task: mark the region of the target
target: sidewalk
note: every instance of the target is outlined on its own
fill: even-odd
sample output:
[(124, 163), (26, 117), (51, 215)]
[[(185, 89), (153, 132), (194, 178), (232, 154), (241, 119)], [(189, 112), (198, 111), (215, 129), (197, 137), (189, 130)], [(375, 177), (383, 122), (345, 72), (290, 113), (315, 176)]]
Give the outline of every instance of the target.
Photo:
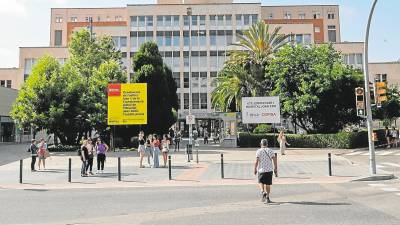
[[(196, 149), (193, 156), (194, 161), (187, 162), (187, 156), (182, 152), (171, 152), (172, 164), (172, 182), (168, 178), (168, 168), (149, 168), (146, 157), (143, 164), (148, 168), (138, 168), (139, 160), (136, 152), (124, 152), (110, 153), (107, 158), (104, 174), (98, 174), (88, 177), (80, 177), (81, 160), (73, 153), (58, 153), (46, 160), (46, 171), (30, 172), (30, 158), (25, 159), (23, 165), (23, 184), (19, 184), (19, 160), (0, 167), (0, 189), (40, 189), (97, 188), (130, 187), (173, 186), (241, 185), (255, 184), (256, 179), (253, 173), (255, 154), (255, 149), (218, 149), (199, 149), (199, 164), (196, 163)], [(327, 150), (289, 150), (285, 156), (278, 156), (279, 177), (274, 179), (274, 183), (288, 184), (293, 183), (338, 183), (350, 181), (358, 177), (368, 175), (368, 167), (352, 165), (348, 160), (338, 154), (343, 154), (343, 150), (332, 150), (332, 163), (333, 177), (328, 177), (328, 165)], [(68, 183), (68, 158), (72, 158), (72, 183)], [(121, 157), (122, 182), (118, 181), (117, 157)], [(225, 179), (221, 179), (221, 171), (220, 154), (224, 154), (224, 174)], [(96, 162), (94, 162), (94, 173), (96, 170)], [(160, 164), (164, 163), (160, 156)]]

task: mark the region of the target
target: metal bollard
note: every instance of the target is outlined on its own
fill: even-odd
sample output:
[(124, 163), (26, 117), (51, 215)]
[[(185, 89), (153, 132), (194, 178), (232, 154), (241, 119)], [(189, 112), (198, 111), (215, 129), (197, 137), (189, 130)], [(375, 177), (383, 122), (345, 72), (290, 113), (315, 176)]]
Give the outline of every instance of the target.
[(68, 163), (68, 182), (71, 183), (71, 172), (72, 162), (71, 158), (69, 158)]
[(328, 158), (329, 172), (329, 176), (332, 176), (332, 167), (331, 162), (332, 164), (331, 159), (331, 153), (328, 153)]
[(171, 163), (172, 165), (171, 160), (171, 156), (168, 156), (168, 168), (169, 176), (169, 180), (172, 180), (172, 166)]
[(20, 168), (19, 179), (19, 183), (22, 184), (23, 180), (23, 161), (21, 158), (20, 163)]
[(224, 179), (224, 163), (223, 154), (221, 154), (221, 178)]
[(121, 181), (121, 159), (122, 158), (118, 157), (118, 181)]

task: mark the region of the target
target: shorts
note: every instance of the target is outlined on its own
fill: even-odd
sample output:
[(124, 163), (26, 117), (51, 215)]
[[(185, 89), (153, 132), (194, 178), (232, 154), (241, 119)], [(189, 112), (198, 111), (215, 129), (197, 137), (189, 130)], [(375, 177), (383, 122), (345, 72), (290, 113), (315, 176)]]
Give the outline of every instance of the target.
[(272, 180), (273, 172), (272, 171), (270, 172), (259, 173), (258, 176), (258, 182), (262, 184), (268, 185), (272, 185)]
[(170, 151), (166, 148), (163, 148), (162, 151), (164, 153), (168, 153)]
[(145, 146), (143, 145), (139, 145), (138, 150), (139, 153), (145, 153)]

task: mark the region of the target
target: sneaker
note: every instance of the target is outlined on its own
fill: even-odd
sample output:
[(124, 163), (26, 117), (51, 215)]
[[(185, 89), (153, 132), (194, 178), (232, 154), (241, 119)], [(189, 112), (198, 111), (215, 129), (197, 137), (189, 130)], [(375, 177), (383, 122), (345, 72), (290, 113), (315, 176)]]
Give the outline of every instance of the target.
[(266, 198), (267, 202), (268, 203), (272, 203), (272, 202), (269, 197)]
[(91, 172), (89, 172), (90, 175), (95, 175)]
[(267, 198), (267, 194), (264, 192), (262, 192), (262, 200), (260, 201), (265, 202), (266, 198)]

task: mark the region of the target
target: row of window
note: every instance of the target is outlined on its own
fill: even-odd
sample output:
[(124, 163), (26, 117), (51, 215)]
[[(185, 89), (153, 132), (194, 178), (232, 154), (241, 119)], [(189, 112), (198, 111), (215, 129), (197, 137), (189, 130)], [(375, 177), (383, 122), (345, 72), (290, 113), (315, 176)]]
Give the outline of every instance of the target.
[[(294, 19), (296, 18), (292, 17), (292, 13), (288, 11), (286, 11), (285, 13), (284, 11), (283, 18), (286, 19)], [(321, 19), (321, 13), (319, 12), (313, 12), (313, 13), (310, 19)], [(333, 12), (328, 12), (327, 15), (327, 19), (335, 19), (335, 13)], [(300, 12), (297, 18), (300, 19), (307, 19), (306, 17), (306, 13)], [(273, 13), (269, 13), (268, 15), (268, 19), (274, 19), (274, 15)]]
[[(157, 23), (157, 27), (171, 27), (180, 28), (180, 21), (181, 15), (158, 15), (156, 17)], [(131, 28), (142, 27), (154, 27), (154, 16), (131, 16)], [(209, 15), (209, 26), (232, 26), (232, 15)], [(194, 26), (206, 26), (206, 15), (193, 15), (190, 17), (186, 15), (183, 15), (183, 26), (189, 26), (190, 24)], [(258, 21), (258, 14), (236, 14), (236, 26), (243, 26), (250, 25)]]
[(359, 54), (342, 54), (342, 59), (345, 64), (350, 65), (362, 65), (363, 63), (363, 58), (361, 53), (357, 53)]
[[(207, 93), (192, 93), (192, 109), (207, 109)], [(184, 109), (189, 109), (189, 93), (185, 93), (183, 94), (184, 98)], [(181, 98), (179, 94), (178, 95), (178, 100), (179, 104), (180, 104), (180, 100)], [(180, 105), (179, 106), (180, 109)]]
[[(194, 88), (203, 87), (201, 88), (206, 88), (207, 86), (207, 72), (203, 71), (204, 72), (192, 72), (192, 87)], [(173, 77), (176, 83), (178, 88), (181, 88), (181, 79), (180, 72), (173, 72)], [(183, 75), (183, 88), (189, 88), (189, 72), (184, 72)], [(210, 72), (210, 75), (211, 79), (217, 76), (217, 72), (215, 70), (214, 72)], [(211, 85), (213, 86), (213, 84), (211, 81)]]
[(2, 87), (11, 88), (12, 86), (12, 80), (0, 80), (0, 87)]
[[(106, 22), (112, 21), (112, 18), (108, 16), (104, 19), (106, 20), (103, 19), (99, 16), (97, 16), (97, 22), (104, 21), (108, 21)], [(55, 17), (55, 22), (58, 23), (62, 23), (64, 21), (63, 17), (59, 16)], [(69, 22), (79, 22), (78, 19), (78, 17), (74, 16), (73, 16), (69, 18)], [(92, 16), (89, 16), (85, 17), (85, 22), (90, 22), (90, 21), (94, 22), (94, 20)], [(123, 17), (121, 16), (115, 16), (114, 19), (114, 21), (123, 21)]]

